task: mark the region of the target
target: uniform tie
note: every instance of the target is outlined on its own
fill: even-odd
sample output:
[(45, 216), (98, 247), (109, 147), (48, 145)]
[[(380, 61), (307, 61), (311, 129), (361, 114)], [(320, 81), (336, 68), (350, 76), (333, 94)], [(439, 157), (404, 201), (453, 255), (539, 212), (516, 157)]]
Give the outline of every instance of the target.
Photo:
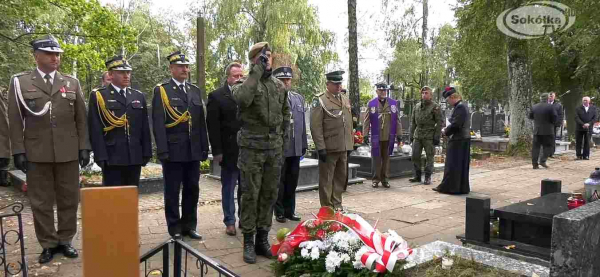
[(51, 79), (53, 78), (49, 75), (51, 74), (46, 74), (44, 77), (46, 85), (47, 85), (48, 92), (51, 92), (52, 88), (52, 84)]
[(182, 84), (180, 84), (179, 87), (185, 94), (186, 92), (184, 88), (184, 85)]
[(121, 96), (124, 96), (122, 97), (126, 98), (125, 91), (126, 93), (125, 89), (121, 89), (119, 92)]

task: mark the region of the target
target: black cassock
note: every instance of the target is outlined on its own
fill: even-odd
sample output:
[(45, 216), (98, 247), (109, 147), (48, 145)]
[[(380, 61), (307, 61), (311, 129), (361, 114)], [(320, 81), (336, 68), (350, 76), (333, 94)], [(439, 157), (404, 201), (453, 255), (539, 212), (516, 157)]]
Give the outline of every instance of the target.
[(470, 151), (470, 124), (468, 119), (469, 111), (467, 106), (460, 100), (455, 106), (450, 121), (450, 125), (446, 127), (445, 135), (449, 137), (443, 179), (437, 190), (442, 193), (453, 194), (467, 194), (470, 192), (469, 175)]

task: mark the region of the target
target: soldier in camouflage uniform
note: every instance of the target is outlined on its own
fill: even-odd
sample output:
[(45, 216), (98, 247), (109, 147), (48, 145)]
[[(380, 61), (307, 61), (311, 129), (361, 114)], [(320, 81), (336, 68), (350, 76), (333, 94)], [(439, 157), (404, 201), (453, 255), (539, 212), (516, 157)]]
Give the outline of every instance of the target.
[(434, 147), (440, 144), (442, 119), (440, 107), (432, 101), (432, 91), (430, 87), (426, 86), (421, 89), (421, 102), (416, 105), (412, 112), (410, 128), (410, 139), (412, 143), (412, 159), (414, 167), (414, 177), (408, 180), (411, 182), (421, 182), (422, 171), (421, 156), (422, 150), (425, 149), (426, 154), (425, 177), (424, 185), (431, 185), (431, 176), (433, 172), (434, 154)]
[(238, 113), (241, 123), (241, 128), (238, 134), (239, 155), (238, 166), (241, 172), (241, 184), (242, 196), (241, 221), (244, 238), (244, 245), (243, 258), (246, 263), (256, 263), (256, 254), (271, 258), (271, 253), (268, 238), (268, 233), (271, 227), (273, 214), (273, 206), (277, 199), (278, 193), (278, 183), (280, 179), (283, 156), (284, 141), (286, 140), (287, 129), (290, 123), (290, 108), (287, 98), (287, 91), (283, 83), (271, 75), (271, 50), (266, 42), (254, 44), (249, 53), (249, 59), (251, 63), (249, 76), (240, 84), (235, 85), (233, 89), (234, 97), (239, 107)]

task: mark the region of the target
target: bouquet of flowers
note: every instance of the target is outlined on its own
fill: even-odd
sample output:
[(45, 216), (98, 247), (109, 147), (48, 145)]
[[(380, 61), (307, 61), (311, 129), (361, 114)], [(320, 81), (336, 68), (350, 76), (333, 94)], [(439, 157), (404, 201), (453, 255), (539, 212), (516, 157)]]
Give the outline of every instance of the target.
[(402, 271), (404, 261), (412, 252), (407, 243), (395, 232), (391, 230), (385, 233), (381, 233), (358, 215), (337, 213), (328, 207), (322, 207), (315, 219), (310, 219), (302, 222), (291, 232), (284, 228), (278, 232), (279, 243), (273, 245), (271, 249), (277, 260), (272, 265), (275, 276), (300, 276), (304, 274), (314, 275), (329, 274), (333, 276), (369, 276), (374, 273), (392, 274)]
[(359, 146), (363, 144), (364, 140), (364, 138), (361, 132), (359, 131), (354, 130), (354, 136), (353, 134), (354, 140), (354, 144), (355, 146)]

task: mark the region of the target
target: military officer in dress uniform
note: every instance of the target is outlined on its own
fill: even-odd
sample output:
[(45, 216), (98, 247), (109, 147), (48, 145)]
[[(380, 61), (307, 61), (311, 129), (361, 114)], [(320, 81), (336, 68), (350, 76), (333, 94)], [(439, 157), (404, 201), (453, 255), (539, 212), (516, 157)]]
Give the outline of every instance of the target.
[[(76, 78), (58, 72), (62, 50), (54, 37), (47, 36), (31, 42), (37, 67), (31, 71), (14, 75), (10, 82), (8, 109), (10, 137), (15, 166), (26, 174), (28, 186), (28, 194), (33, 214), (36, 236), (43, 249), (38, 261), (42, 264), (50, 262), (55, 254), (61, 251), (66, 257), (73, 258), (78, 257), (78, 251), (70, 244), (77, 231), (77, 212), (79, 200), (79, 166), (86, 166), (89, 162), (89, 151), (91, 150), (86, 123), (86, 108), (79, 82)], [(58, 228), (55, 228), (54, 211), (53, 206), (55, 202), (57, 206)]]
[(102, 169), (104, 186), (139, 186), (141, 167), (146, 165), (152, 156), (151, 141), (145, 96), (142, 92), (129, 88), (132, 68), (122, 56), (114, 56), (105, 63), (112, 82), (105, 87), (95, 90), (90, 93), (88, 123), (91, 143), (94, 154), (94, 161)]
[(363, 135), (369, 141), (369, 133), (371, 133), (371, 156), (373, 160), (374, 167), (374, 171), (372, 179), (372, 187), (377, 188), (379, 181), (385, 189), (390, 187), (388, 180), (389, 168), (389, 157), (392, 153), (396, 139), (400, 140), (399, 136), (402, 132), (402, 128), (398, 111), (399, 102), (386, 96), (390, 88), (384, 83), (376, 83), (377, 97), (368, 102), (368, 112), (365, 116), (363, 127)]
[(313, 140), (318, 151), (319, 159), (319, 194), (321, 206), (327, 206), (337, 209), (343, 209), (342, 204), (342, 195), (345, 185), (347, 170), (347, 151), (353, 150), (351, 105), (348, 97), (340, 93), (344, 71), (336, 71), (326, 74), (327, 82), (327, 91), (324, 93), (317, 94), (312, 104), (311, 121), (310, 127)]
[(305, 155), (308, 146), (306, 128), (304, 104), (304, 97), (291, 89), (291, 83), (293, 76), (292, 68), (288, 67), (279, 67), (273, 71), (273, 76), (282, 81), (288, 90), (288, 94), (287, 98), (291, 109), (291, 117), (288, 137), (289, 137), (287, 145), (284, 145), (284, 163), (282, 168), (281, 179), (279, 186), (278, 197), (274, 207), (277, 222), (285, 223), (288, 219), (294, 221), (300, 221), (301, 218), (295, 214), (295, 193), (298, 182), (301, 157)]
[[(169, 234), (177, 239), (183, 235), (199, 240), (203, 237), (196, 231), (197, 223), (197, 210), (199, 195), (200, 162), (207, 159), (209, 149), (204, 109), (200, 88), (185, 81), (189, 76), (189, 59), (178, 50), (166, 57), (170, 63), (169, 68), (172, 76), (170, 80), (155, 87), (152, 107), (153, 129), (157, 150), (158, 157), (162, 164), (164, 184), (165, 213)], [(181, 216), (179, 210), (179, 193), (182, 187)]]

